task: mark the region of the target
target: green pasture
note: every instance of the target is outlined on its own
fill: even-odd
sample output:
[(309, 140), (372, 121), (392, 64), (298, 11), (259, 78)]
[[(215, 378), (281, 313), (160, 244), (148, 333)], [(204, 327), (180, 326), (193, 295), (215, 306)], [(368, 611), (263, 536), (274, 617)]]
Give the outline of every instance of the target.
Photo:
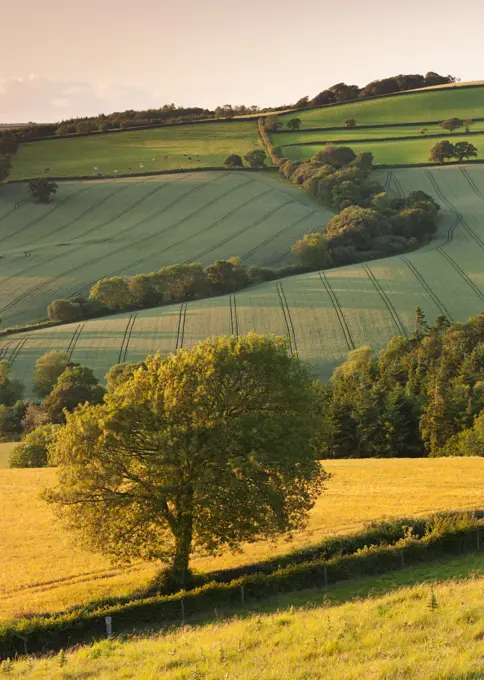
[[(293, 352), (309, 362), (319, 376), (328, 377), (335, 366), (344, 360), (348, 351), (365, 344), (379, 350), (396, 334), (410, 335), (414, 330), (416, 306), (421, 306), (430, 321), (445, 313), (451, 320), (463, 320), (484, 310), (484, 167), (474, 166), (467, 168), (410, 169), (376, 173), (376, 177), (394, 194), (401, 195), (420, 188), (435, 197), (442, 207), (438, 233), (429, 245), (410, 254), (329, 270), (324, 275), (316, 272), (248, 288), (233, 295), (140, 311), (136, 315), (128, 346), (123, 341), (131, 314), (123, 314), (84, 322), (72, 355), (74, 361), (90, 365), (101, 379), (111, 365), (121, 360), (137, 361), (158, 350), (167, 355), (182, 346), (188, 346), (211, 335), (256, 332), (273, 333), (287, 337)], [(14, 375), (28, 384), (36, 359), (51, 348), (67, 349), (79, 324), (71, 324), (0, 339), (0, 353), (4, 347), (4, 358), (14, 357)], [(266, 263), (273, 265), (290, 260), (290, 238), (276, 248), (275, 241), (268, 244)], [(261, 227), (256, 227), (246, 242), (262, 243)], [(298, 224), (301, 234), (318, 226), (309, 221)], [(231, 254), (244, 255), (244, 249), (231, 248)], [(46, 286), (42, 294), (45, 302), (50, 287)]]
[[(472, 141), (474, 135), (466, 135), (463, 127), (451, 133), (447, 132), (438, 125), (425, 126), (426, 134), (421, 134), (422, 126), (408, 126), (401, 127), (387, 127), (377, 126), (369, 128), (343, 129), (324, 131), (319, 130), (303, 129), (295, 132), (271, 133), (272, 144), (283, 146), (313, 142), (315, 144), (334, 142), (347, 143), (348, 140), (376, 141), (393, 137), (397, 138), (411, 136), (424, 141), (428, 135), (442, 135), (446, 138), (453, 138), (454, 142), (465, 140)], [(484, 121), (477, 121), (471, 125), (470, 132), (484, 132)], [(432, 145), (432, 136), (428, 143)]]
[(226, 172), (212, 171), (180, 174), (128, 180), (61, 182), (55, 198), (49, 205), (40, 205), (30, 199), (25, 184), (7, 185), (0, 188), (0, 315), (3, 328), (42, 320), (52, 299), (85, 294), (98, 279), (117, 274), (126, 275), (156, 271), (162, 266), (176, 263), (201, 262), (205, 264), (236, 255), (248, 264), (271, 264), (275, 258), (287, 263), (291, 245), (306, 232), (322, 228), (332, 216), (331, 212), (307, 197), (298, 189), (282, 181), (277, 174)]
[(9, 178), (13, 180), (43, 176), (47, 167), (51, 176), (68, 177), (97, 175), (99, 171), (102, 175), (129, 174), (130, 170), (136, 173), (203, 167), (221, 167), (226, 157), (231, 153), (244, 154), (260, 145), (256, 121), (174, 126), (145, 130), (114, 133), (29, 143), (22, 145), (13, 159), (13, 168)]
[[(387, 165), (425, 163), (429, 162), (430, 149), (438, 142), (451, 137), (447, 134), (443, 134), (441, 138), (427, 138), (423, 136), (414, 140), (379, 141), (373, 140), (362, 142), (351, 143), (351, 148), (357, 153), (371, 152), (374, 157), (374, 164), (379, 165)], [(296, 146), (282, 146), (282, 155), (293, 160), (302, 161), (310, 158), (326, 144), (323, 142), (315, 144), (307, 144)], [(453, 141), (466, 140), (470, 141), (478, 150), (478, 158), (484, 158), (484, 133), (467, 137), (454, 137)], [(286, 135), (280, 135), (283, 139)]]
[[(340, 106), (332, 106), (298, 111), (297, 116), (301, 119), (303, 127), (343, 126), (345, 119), (354, 118), (358, 124), (380, 124), (445, 120), (455, 116), (461, 118), (472, 119), (484, 116), (484, 86), (476, 88), (457, 88), (449, 90), (429, 89), (411, 94), (396, 95), (391, 97), (364, 101), (349, 102)], [(292, 113), (280, 116), (281, 122), (285, 123), (296, 115)]]

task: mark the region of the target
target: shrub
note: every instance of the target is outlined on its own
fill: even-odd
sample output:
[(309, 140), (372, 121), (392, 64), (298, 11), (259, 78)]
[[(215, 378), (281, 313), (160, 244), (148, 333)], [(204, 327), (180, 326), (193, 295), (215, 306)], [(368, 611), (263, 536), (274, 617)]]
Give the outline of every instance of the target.
[(245, 159), (252, 168), (260, 168), (264, 167), (265, 163), (266, 155), (263, 150), (257, 149), (247, 153), (244, 157)]
[(231, 154), (225, 159), (224, 164), (227, 167), (232, 168), (243, 167), (243, 162), (241, 156), (237, 154)]
[(9, 468), (38, 468), (54, 464), (49, 460), (48, 453), (48, 448), (53, 439), (55, 432), (59, 429), (59, 425), (53, 425), (49, 423), (41, 426), (31, 432), (26, 436), (24, 441), (15, 447), (11, 453), (9, 459)]

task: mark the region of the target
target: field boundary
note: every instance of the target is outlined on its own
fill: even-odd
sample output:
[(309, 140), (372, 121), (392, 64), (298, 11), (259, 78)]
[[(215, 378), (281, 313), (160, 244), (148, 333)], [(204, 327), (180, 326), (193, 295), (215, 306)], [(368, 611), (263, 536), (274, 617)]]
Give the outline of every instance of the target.
[[(392, 141), (393, 142), (419, 140), (442, 138), (446, 136), (451, 137), (479, 135), (484, 136), (484, 130), (479, 131), (461, 132), (454, 132), (452, 133), (444, 131), (438, 134), (412, 135), (406, 136), (369, 138), (330, 140), (325, 140), (303, 141), (286, 144), (282, 143), (282, 148), (328, 144), (332, 144), (336, 145), (344, 143), (345, 144), (372, 143), (372, 142), (379, 143)], [(309, 132), (312, 130), (308, 129), (306, 130), (300, 130), (297, 132)]]

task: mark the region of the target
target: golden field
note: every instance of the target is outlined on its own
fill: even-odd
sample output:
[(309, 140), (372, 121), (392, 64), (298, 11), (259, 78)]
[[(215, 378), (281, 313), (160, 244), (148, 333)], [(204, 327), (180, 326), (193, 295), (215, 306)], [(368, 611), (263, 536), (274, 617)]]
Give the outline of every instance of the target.
[[(105, 558), (85, 552), (76, 547), (75, 535), (63, 531), (51, 508), (39, 498), (39, 490), (56, 482), (56, 469), (0, 469), (0, 618), (12, 618), (32, 613), (62, 610), (73, 605), (108, 596), (126, 595), (146, 586), (157, 570), (155, 565), (137, 564), (122, 568), (114, 566)], [(356, 530), (368, 521), (385, 517), (426, 514), (439, 510), (471, 510), (484, 506), (484, 460), (480, 458), (442, 458), (438, 459), (387, 459), (322, 461), (332, 476), (312, 512), (307, 528), (277, 542), (261, 542), (247, 546), (239, 553), (229, 553), (213, 558), (200, 555), (193, 560), (193, 566), (202, 572), (252, 562), (321, 540), (325, 535)]]

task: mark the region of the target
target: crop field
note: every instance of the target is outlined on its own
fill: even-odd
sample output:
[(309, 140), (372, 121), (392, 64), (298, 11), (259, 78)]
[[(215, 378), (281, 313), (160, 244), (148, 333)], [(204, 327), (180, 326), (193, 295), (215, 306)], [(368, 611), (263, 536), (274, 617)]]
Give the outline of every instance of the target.
[(0, 442), (0, 469), (8, 467), (8, 461), (11, 450), (17, 445), (17, 442)]
[[(307, 128), (343, 125), (346, 119), (353, 118), (360, 124), (416, 123), (426, 121), (437, 121), (447, 119), (455, 116), (460, 118), (471, 119), (483, 117), (484, 101), (484, 86), (476, 88), (458, 88), (447, 90), (429, 89), (411, 94), (396, 95), (392, 97), (363, 101), (349, 102), (344, 105), (298, 111), (297, 116), (302, 120), (302, 126)], [(285, 123), (296, 114), (291, 113), (280, 116), (281, 122)]]
[[(163, 356), (213, 334), (243, 334), (252, 331), (287, 336), (292, 351), (309, 362), (320, 377), (327, 378), (349, 351), (362, 345), (368, 345), (379, 351), (394, 334), (409, 335), (413, 332), (416, 306), (421, 306), (430, 321), (444, 313), (452, 320), (463, 320), (484, 310), (484, 167), (459, 167), (378, 172), (377, 178), (398, 196), (420, 188), (435, 197), (443, 207), (438, 233), (426, 247), (404, 256), (393, 257), (321, 272), (315, 272), (255, 286), (227, 296), (124, 314), (0, 338), (0, 356), (12, 361), (14, 375), (25, 382), (29, 391), (30, 377), (36, 359), (51, 348), (70, 350), (73, 360), (93, 367), (100, 380), (114, 362), (140, 360), (150, 353), (161, 351)], [(203, 250), (190, 247), (191, 257), (184, 256), (184, 261), (238, 254), (247, 262), (263, 262), (274, 265), (290, 260), (289, 248), (297, 236), (316, 228), (322, 216), (314, 214), (289, 231), (273, 216), (274, 230), (263, 240), (259, 226), (248, 232), (244, 250), (235, 238), (226, 250), (213, 247), (210, 253), (202, 257)], [(47, 303), (49, 298), (73, 294), (77, 289), (68, 279), (69, 271), (63, 258), (56, 258), (51, 278), (57, 271), (65, 272), (62, 285), (27, 279), (24, 299), (18, 293), (19, 277), (14, 277), (16, 287), (9, 290), (5, 281), (1, 289), (7, 309), (0, 314), (23, 320)], [(138, 250), (135, 264), (125, 264), (124, 274), (149, 271), (166, 262), (180, 261), (183, 245), (170, 251), (173, 257), (162, 259), (160, 254), (146, 253), (143, 268), (138, 263), (143, 257)], [(120, 270), (118, 249), (111, 246), (103, 256), (99, 245), (95, 246), (97, 257), (102, 258), (101, 269), (89, 268), (87, 272), (109, 274)], [(43, 286), (40, 304), (32, 291), (40, 282)], [(249, 179), (240, 173), (234, 181), (245, 182)], [(262, 215), (271, 212), (265, 198)], [(307, 208), (297, 206), (302, 217)], [(261, 194), (267, 190), (255, 182)], [(83, 285), (87, 286), (88, 274), (84, 274)], [(125, 256), (135, 259), (132, 251)]]
[[(181, 628), (102, 641), (68, 652), (60, 664), (60, 657), (31, 660), (15, 659), (8, 677), (47, 680), (84, 677), (116, 680), (120, 678), (184, 680), (188, 678), (263, 680), (304, 680), (308, 679), (345, 680), (403, 678), (414, 680), (480, 680), (484, 650), (482, 619), (484, 615), (482, 596), (484, 558), (479, 554), (449, 561), (335, 586), (324, 592), (310, 590), (269, 599), (262, 603), (250, 603), (248, 611), (236, 614), (223, 612), (219, 620), (197, 617)], [(437, 606), (433, 611), (428, 606), (433, 592)]]
[(88, 136), (22, 144), (12, 161), (14, 167), (8, 179), (21, 179), (43, 176), (47, 167), (51, 176), (62, 177), (87, 176), (96, 175), (100, 172), (104, 175), (127, 174), (131, 171), (138, 173), (201, 167), (221, 167), (226, 157), (233, 152), (242, 155), (260, 146), (256, 121), (209, 124), (195, 124)]
[[(107, 559), (81, 550), (76, 544), (75, 538), (61, 528), (50, 507), (39, 498), (39, 490), (55, 483), (56, 472), (53, 468), (0, 470), (0, 519), (3, 547), (0, 553), (0, 618), (12, 618), (30, 613), (62, 610), (72, 605), (108, 596), (125, 595), (146, 586), (155, 573), (155, 566), (138, 563), (126, 568), (113, 567)], [(308, 528), (294, 533), (291, 538), (272, 542), (261, 542), (245, 546), (241, 553), (229, 553), (213, 558), (196, 556), (193, 567), (204, 571), (250, 563), (319, 541), (329, 534), (359, 530), (366, 521), (395, 516), (426, 515), (439, 510), (469, 510), (482, 508), (482, 480), (484, 472), (484, 460), (480, 458), (441, 458), (434, 459), (403, 459), (339, 460), (323, 461), (324, 468), (332, 474), (325, 490), (311, 513)]]
[[(369, 152), (373, 153), (375, 165), (391, 165), (423, 163), (429, 163), (430, 148), (438, 142), (447, 139), (452, 139), (451, 135), (445, 133), (439, 138), (430, 138), (422, 137), (410, 140), (379, 141), (376, 139), (349, 144), (356, 154), (360, 153)], [(282, 155), (293, 160), (299, 161), (309, 159), (324, 146), (325, 142), (320, 141), (313, 144), (301, 144), (297, 146), (282, 146)], [(455, 136), (452, 141), (456, 142), (464, 139), (471, 142), (477, 148), (479, 160), (484, 158), (484, 134), (477, 134), (469, 137)], [(278, 144), (283, 143), (285, 135), (279, 135)], [(390, 137), (396, 128), (387, 128)], [(341, 143), (345, 142), (342, 137)], [(321, 133), (318, 133), (321, 139)]]
[(61, 182), (54, 201), (47, 205), (39, 205), (29, 198), (24, 184), (2, 186), (0, 190), (0, 316), (4, 327), (27, 323), (45, 318), (47, 306), (52, 299), (84, 294), (96, 280), (110, 275), (147, 273), (169, 264), (200, 261), (207, 264), (217, 259), (240, 255), (247, 264), (270, 264), (275, 259), (288, 261), (290, 245), (308, 231), (319, 229), (332, 217), (332, 213), (271, 173), (217, 172), (213, 171), (162, 176), (140, 180), (135, 179), (110, 181)]

